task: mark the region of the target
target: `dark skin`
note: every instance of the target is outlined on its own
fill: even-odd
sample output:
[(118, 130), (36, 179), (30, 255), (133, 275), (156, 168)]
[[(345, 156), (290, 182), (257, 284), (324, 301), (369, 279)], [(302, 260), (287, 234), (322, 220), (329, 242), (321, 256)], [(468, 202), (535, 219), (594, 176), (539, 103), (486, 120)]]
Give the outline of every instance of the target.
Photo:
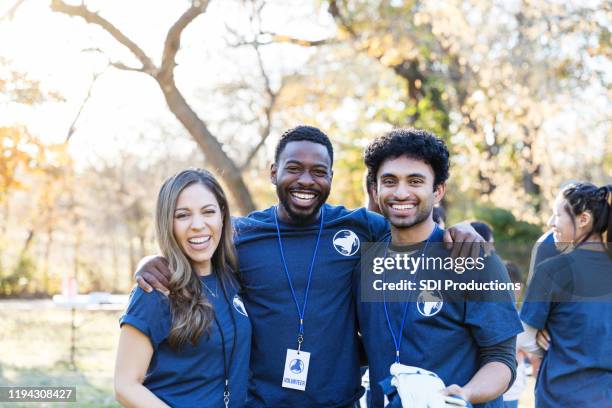
[(326, 147), (320, 144), (307, 141), (297, 141), (288, 143), (283, 151), (279, 156), (277, 163), (271, 164), (270, 175), (271, 182), (275, 185), (278, 198), (278, 216), (281, 221), (291, 224), (308, 224), (317, 220), (320, 207), (325, 203), (330, 192), (333, 175), (330, 158)]
[[(277, 215), (282, 222), (293, 224), (307, 224), (316, 221), (319, 215), (319, 209), (325, 202), (330, 192), (333, 173), (331, 166), (331, 159), (324, 145), (308, 141), (294, 141), (288, 143), (279, 156), (277, 161), (271, 165), (270, 172), (271, 181), (276, 187), (277, 195), (279, 199)], [(167, 294), (171, 275), (167, 262), (162, 256), (150, 256), (142, 259), (139, 264), (135, 273), (136, 282), (143, 290), (150, 292), (155, 288)], [(476, 258), (484, 241), (468, 223), (461, 223), (445, 231), (444, 241), (448, 249), (452, 248), (452, 257), (471, 257)]]

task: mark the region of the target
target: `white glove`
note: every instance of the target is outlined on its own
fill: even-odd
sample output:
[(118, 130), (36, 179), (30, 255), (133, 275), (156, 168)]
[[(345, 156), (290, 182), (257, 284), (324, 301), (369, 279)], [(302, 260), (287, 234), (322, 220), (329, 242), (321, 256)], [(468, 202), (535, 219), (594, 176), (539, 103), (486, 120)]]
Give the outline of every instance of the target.
[(448, 408), (467, 407), (466, 402), (458, 398), (451, 397), (444, 395), (445, 386), (444, 382), (434, 373), (418, 367), (408, 366), (395, 363), (391, 365), (390, 372), (392, 376), (391, 384), (396, 387), (402, 403), (403, 408)]

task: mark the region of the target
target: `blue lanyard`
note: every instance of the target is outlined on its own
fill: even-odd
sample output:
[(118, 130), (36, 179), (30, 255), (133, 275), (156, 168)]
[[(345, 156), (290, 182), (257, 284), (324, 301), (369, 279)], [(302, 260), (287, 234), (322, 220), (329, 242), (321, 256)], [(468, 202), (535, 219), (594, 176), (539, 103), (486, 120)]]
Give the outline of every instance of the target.
[(304, 317), (306, 309), (310, 285), (316, 257), (318, 250), (323, 227), (324, 211), (324, 207), (321, 208), (320, 219), (320, 224), (315, 247), (312, 258), (308, 275), (308, 280), (305, 292), (303, 306), (300, 310), (300, 308), (288, 269), (284, 254), (280, 230), (276, 212), (278, 208), (276, 205), (273, 211), (277, 232), (280, 253), (282, 262), (284, 269), (298, 313), (300, 321), (299, 325), (298, 344), (298, 354), (301, 348), (301, 345), (304, 340)]
[[(392, 327), (390, 319), (385, 295), (386, 291), (383, 289), (383, 302), (384, 308), (387, 324), (393, 340), (395, 347), (396, 353), (395, 358), (395, 362), (399, 364), (400, 362), (400, 352), (402, 336), (407, 314), (409, 302), (405, 303), (403, 315), (398, 337), (395, 336), (395, 333)], [(427, 239), (423, 250), (422, 255), (425, 255), (427, 248), (428, 244), (439, 227), (436, 223), (432, 232)], [(384, 258), (386, 258), (389, 245), (388, 241), (385, 250)], [(383, 271), (383, 284), (384, 282), (384, 276), (385, 276)], [(414, 273), (416, 274), (418, 271)]]

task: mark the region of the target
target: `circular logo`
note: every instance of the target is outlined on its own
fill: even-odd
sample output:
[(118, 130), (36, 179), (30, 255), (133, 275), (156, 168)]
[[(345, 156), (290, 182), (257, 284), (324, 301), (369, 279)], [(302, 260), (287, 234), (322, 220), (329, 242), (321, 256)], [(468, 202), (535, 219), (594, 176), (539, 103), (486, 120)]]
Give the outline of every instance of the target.
[(244, 304), (241, 298), (236, 294), (234, 297), (232, 302), (234, 307), (236, 311), (244, 316), (248, 317), (248, 315), (244, 306)]
[(334, 235), (333, 240), (333, 245), (337, 252), (344, 256), (351, 256), (355, 254), (359, 250), (360, 246), (360, 241), (357, 235), (353, 231), (349, 230), (340, 230)]
[(430, 291), (425, 290), (421, 291), (417, 299), (417, 308), (419, 312), (422, 316), (429, 317), (436, 315), (443, 307), (443, 300), (442, 296), (438, 290)]
[(295, 359), (290, 362), (290, 371), (295, 374), (299, 374), (303, 371), (304, 367), (304, 364), (302, 360), (298, 359)]

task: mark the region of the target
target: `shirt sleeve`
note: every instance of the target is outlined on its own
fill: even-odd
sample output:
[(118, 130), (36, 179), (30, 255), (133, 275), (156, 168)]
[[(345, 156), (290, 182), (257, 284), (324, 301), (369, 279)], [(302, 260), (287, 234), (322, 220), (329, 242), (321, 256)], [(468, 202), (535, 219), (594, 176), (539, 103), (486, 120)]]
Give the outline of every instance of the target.
[(560, 252), (556, 249), (553, 238), (552, 231), (548, 231), (540, 237), (534, 246), (532, 251), (528, 277), (527, 282), (531, 282), (535, 272), (536, 266), (545, 261), (551, 258), (560, 254)]
[(171, 325), (171, 318), (169, 301), (167, 297), (160, 292), (155, 290), (149, 294), (137, 286), (132, 292), (126, 312), (120, 319), (120, 326), (128, 324), (140, 331), (149, 338), (154, 349), (157, 350), (161, 342), (166, 339), (170, 331)]
[[(473, 294), (468, 294), (468, 298), (478, 299), (466, 301), (464, 322), (470, 327), (473, 336), (479, 347), (488, 347), (502, 342), (512, 338), (522, 331), (522, 327), (517, 310), (515, 306), (513, 293), (508, 290), (483, 290)], [(479, 276), (478, 280), (482, 282), (491, 282), (508, 283), (509, 279), (503, 263), (495, 253), (485, 259), (485, 267), (483, 271), (476, 272)]]
[(387, 221), (384, 217), (379, 214), (366, 210), (364, 210), (368, 221), (368, 225), (370, 230), (372, 242), (381, 242), (385, 240), (389, 234), (389, 225)]
[(517, 363), (516, 358), (516, 337), (512, 337), (497, 344), (485, 347), (481, 347), (479, 351), (479, 358), (481, 367), (491, 362), (499, 362), (504, 364), (511, 370), (511, 379), (508, 385), (508, 390), (512, 385), (516, 378)]
[(520, 316), (522, 321), (539, 330), (544, 328), (555, 302), (560, 301), (567, 300), (567, 294), (571, 294), (571, 270), (567, 256), (561, 255), (545, 261), (537, 265), (532, 279), (528, 287), (524, 302), (522, 306)]

